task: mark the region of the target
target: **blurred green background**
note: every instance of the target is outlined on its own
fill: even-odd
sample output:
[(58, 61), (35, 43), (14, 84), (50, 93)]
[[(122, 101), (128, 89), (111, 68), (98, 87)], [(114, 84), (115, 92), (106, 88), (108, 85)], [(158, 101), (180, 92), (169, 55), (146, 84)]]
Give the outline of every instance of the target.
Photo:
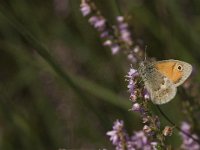
[[(99, 37), (98, 32), (90, 26), (87, 19), (82, 16), (80, 10), (80, 0), (55, 0), (51, 1), (29, 0), (7, 0), (0, 2), (0, 149), (5, 150), (16, 149), (35, 150), (67, 148), (78, 149), (92, 149), (113, 148), (106, 134), (106, 132), (112, 129), (113, 120), (120, 119), (124, 120), (129, 134), (142, 129), (142, 124), (138, 115), (127, 110), (132, 108), (127, 91), (127, 83), (123, 80), (130, 66), (130, 62), (128, 62), (126, 56), (122, 53), (112, 56), (110, 49), (106, 48), (101, 45), (102, 41)], [(195, 0), (94, 0), (94, 1), (103, 14), (108, 20), (110, 24), (115, 24), (115, 20), (116, 16), (121, 15), (130, 16), (129, 23), (131, 28), (132, 34), (135, 39), (142, 39), (147, 47), (147, 54), (160, 60), (173, 58), (186, 61), (196, 66), (197, 72), (196, 80), (199, 80), (198, 73), (198, 67), (200, 63), (200, 0)], [(178, 95), (174, 100), (160, 108), (177, 124), (184, 118), (181, 112), (181, 100)], [(167, 138), (167, 142), (173, 144), (176, 148), (180, 143), (179, 133), (175, 132), (174, 136)], [(162, 125), (170, 124), (161, 117)], [(159, 115), (156, 109), (153, 111)]]

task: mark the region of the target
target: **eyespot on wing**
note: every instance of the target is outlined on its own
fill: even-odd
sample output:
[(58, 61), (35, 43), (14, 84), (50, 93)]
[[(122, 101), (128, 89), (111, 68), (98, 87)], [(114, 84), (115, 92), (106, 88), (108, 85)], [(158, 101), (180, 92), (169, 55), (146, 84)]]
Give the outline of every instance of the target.
[[(180, 85), (188, 78), (192, 71), (192, 66), (188, 63), (182, 61), (176, 60), (164, 60), (162, 61), (157, 61), (155, 64), (156, 69), (161, 73), (164, 75), (174, 83), (176, 87)], [(181, 67), (183, 68), (180, 68)]]

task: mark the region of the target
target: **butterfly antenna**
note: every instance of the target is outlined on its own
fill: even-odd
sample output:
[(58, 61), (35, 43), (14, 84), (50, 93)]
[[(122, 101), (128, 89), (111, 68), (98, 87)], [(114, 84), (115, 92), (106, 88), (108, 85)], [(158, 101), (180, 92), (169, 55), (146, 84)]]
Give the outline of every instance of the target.
[(146, 61), (146, 52), (147, 46), (146, 44), (145, 48), (144, 61)]

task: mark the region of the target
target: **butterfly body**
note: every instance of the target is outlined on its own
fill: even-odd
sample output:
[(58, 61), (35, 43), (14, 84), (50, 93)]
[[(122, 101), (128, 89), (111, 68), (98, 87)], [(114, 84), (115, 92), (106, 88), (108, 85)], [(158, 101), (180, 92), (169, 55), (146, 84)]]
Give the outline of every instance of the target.
[(192, 70), (192, 66), (189, 64), (185, 62), (177, 60), (164, 60), (162, 61), (157, 61), (153, 62), (145, 61), (140, 64), (138, 71), (144, 82), (146, 88), (150, 95), (152, 102), (156, 104), (163, 104), (168, 102), (174, 98), (176, 94), (177, 90), (177, 86), (181, 85), (189, 76), (190, 75)]

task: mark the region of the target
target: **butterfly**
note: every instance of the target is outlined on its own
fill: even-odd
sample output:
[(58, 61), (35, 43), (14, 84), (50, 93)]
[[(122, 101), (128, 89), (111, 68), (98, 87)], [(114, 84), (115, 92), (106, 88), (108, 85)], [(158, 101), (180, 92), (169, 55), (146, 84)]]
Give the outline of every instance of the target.
[(151, 62), (146, 60), (140, 63), (138, 70), (138, 72), (144, 82), (144, 85), (148, 92), (149, 92), (150, 96), (151, 99), (154, 104), (164, 104), (172, 100), (175, 96), (177, 91), (177, 87), (182, 84), (183, 84), (185, 80), (189, 77), (192, 71), (192, 65), (183, 61), (176, 60), (170, 59), (171, 60), (166, 60)]

